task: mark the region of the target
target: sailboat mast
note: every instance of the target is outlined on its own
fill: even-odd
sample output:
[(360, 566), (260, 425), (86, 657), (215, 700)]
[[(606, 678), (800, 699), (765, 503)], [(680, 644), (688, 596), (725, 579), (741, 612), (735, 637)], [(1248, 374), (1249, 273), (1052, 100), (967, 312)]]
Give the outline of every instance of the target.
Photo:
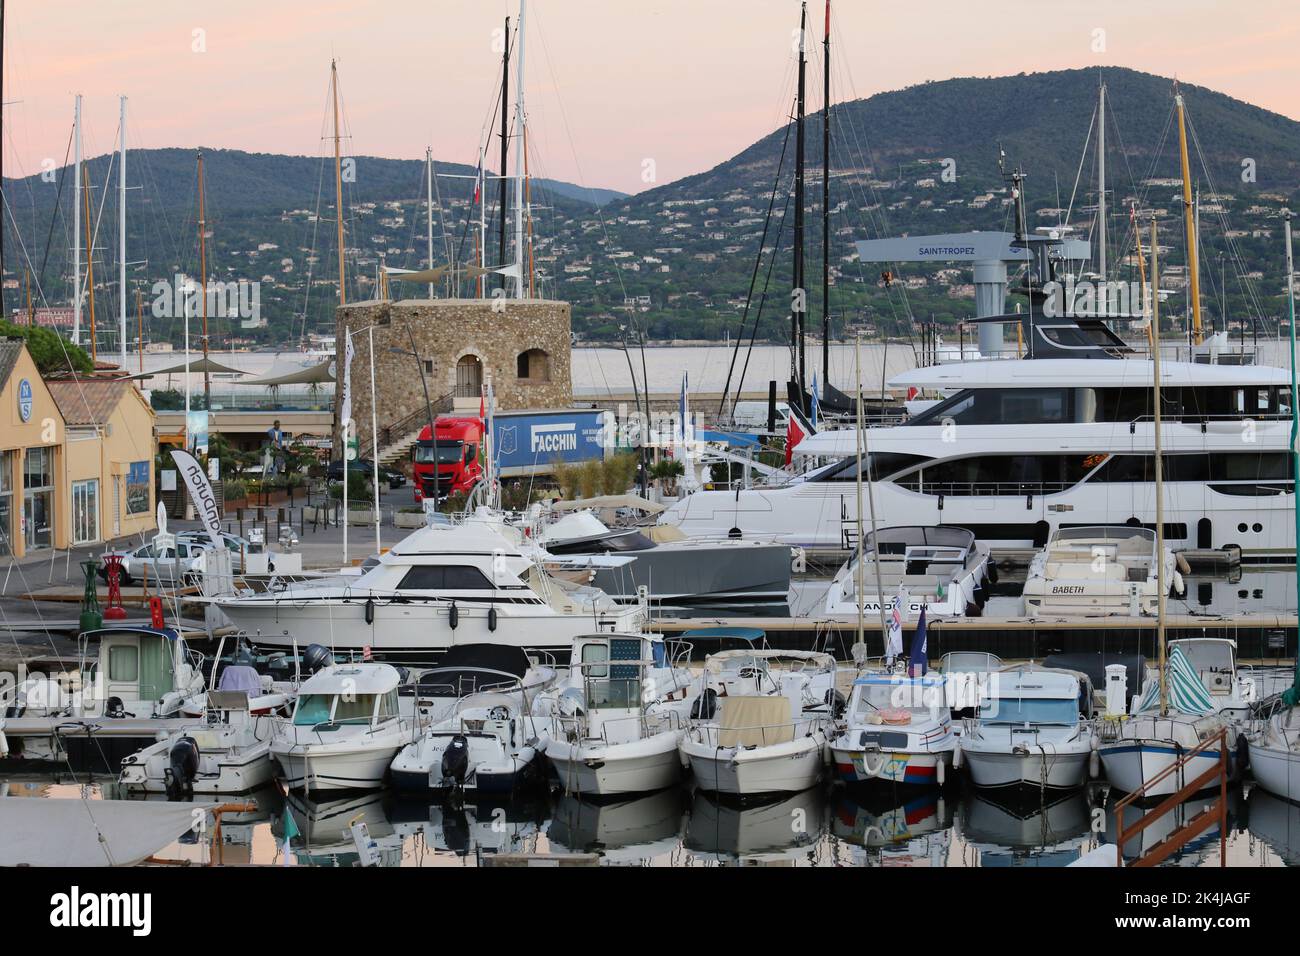
[(1199, 283), (1199, 263), (1187, 139), (1186, 134), (1184, 101), (1181, 93), (1176, 93), (1175, 98), (1177, 114), (1183, 195), (1184, 217), (1187, 251), (1187, 260), (1189, 284), (1188, 289), (1192, 311), (1192, 344), (1199, 345), (1203, 340)]
[(203, 157), (200, 152), (198, 158), (198, 208), (200, 260), (201, 338), (204, 363), (204, 385), (205, 411), (211, 412), (211, 388), (210, 373), (208, 369), (209, 343), (207, 316), (206, 275), (206, 228)]
[(1160, 712), (1162, 716), (1168, 714), (1168, 684), (1166, 670), (1166, 586), (1164, 568), (1164, 532), (1161, 387), (1160, 364), (1159, 297), (1159, 270), (1157, 224), (1154, 213), (1151, 220), (1151, 288), (1151, 330), (1153, 377), (1153, 425), (1154, 457), (1157, 589), (1158, 595), (1157, 618), (1157, 647), (1160, 696)]
[(830, 0), (826, 0), (823, 48), (823, 113), (822, 117), (823, 137), (822, 249), (822, 336), (823, 340), (822, 361), (822, 389), (826, 388), (829, 382), (829, 357), (830, 335), (829, 300), (829, 259), (831, 250), (829, 236), (829, 166), (830, 140), (830, 29), (831, 7)]
[(524, 248), (525, 244), (523, 214), (524, 140), (523, 132), (525, 127), (524, 84), (525, 22), (526, 0), (520, 0), (518, 23), (518, 52), (516, 68), (516, 104), (515, 125), (516, 147), (515, 170), (515, 280), (516, 298), (524, 298)]
[[(426, 176), (427, 180), (426, 209), (427, 231), (427, 247), (428, 267), (431, 271), (434, 267), (433, 210), (433, 175), (432, 152), (431, 147), (426, 147)], [(429, 285), (429, 298), (433, 299), (435, 295), (435, 283), (431, 281)]]
[[(500, 109), (500, 140), (499, 223), (498, 265), (504, 265), (507, 259), (507, 181), (505, 177), (508, 158), (508, 106), (510, 19), (507, 15), (505, 19), (501, 98)], [(499, 286), (503, 291), (506, 287), (506, 275), (499, 275)]]
[(138, 368), (140, 373), (143, 374), (143, 356), (144, 352), (143, 331), (143, 319), (142, 296), (140, 288), (137, 285), (136, 292), (137, 325), (138, 327)]
[(87, 256), (87, 275), (86, 282), (88, 299), (90, 344), (92, 364), (97, 361), (97, 345), (95, 319), (94, 285), (93, 274), (93, 249), (91, 229), (91, 217), (90, 192), (88, 187), (83, 187), (82, 192), (85, 237)]
[(1106, 101), (1106, 87), (1103, 82), (1099, 87), (1097, 152), (1098, 178), (1097, 229), (1098, 235), (1098, 267), (1099, 277), (1102, 284), (1102, 295), (1105, 295), (1105, 284), (1107, 276), (1107, 240), (1106, 195), (1105, 139), (1106, 125), (1105, 113)]
[[(1297, 389), (1296, 350), (1297, 339), (1295, 325), (1296, 320), (1294, 287), (1295, 277), (1292, 244), (1292, 213), (1288, 208), (1284, 213), (1286, 281), (1290, 335), (1290, 346), (1291, 396), (1289, 403), (1292, 411), (1291, 439), (1293, 488), (1300, 489), (1300, 452), (1296, 443), (1300, 440), (1300, 411), (1295, 396), (1300, 393)], [(1300, 688), (1300, 652), (1298, 652), (1293, 688), (1290, 693), (1294, 696), (1296, 688)], [(1296, 531), (1296, 540), (1300, 542), (1300, 508), (1293, 509)], [(1297, 562), (1296, 569), (1298, 607), (1300, 607), (1300, 562)]]
[(120, 365), (125, 371), (126, 363), (127, 322), (126, 287), (126, 161), (127, 157), (126, 136), (126, 96), (120, 96), (120, 122), (119, 191), (119, 325)]
[(793, 232), (792, 309), (791, 318), (794, 353), (792, 357), (796, 362), (795, 377), (799, 390), (803, 392), (805, 379), (804, 318), (806, 311), (806, 290), (804, 268), (805, 142), (806, 2), (802, 5), (798, 44), (798, 78), (796, 108), (795, 214)]
[(339, 291), (339, 305), (346, 305), (345, 278), (344, 218), (343, 209), (339, 117), (336, 61), (331, 60), (331, 85), (333, 105), (333, 129), (336, 181), (336, 207)]
[(82, 95), (77, 93), (74, 100), (74, 186), (73, 205), (74, 213), (73, 236), (74, 241), (73, 254), (73, 296), (74, 318), (72, 341), (74, 345), (79, 345), (82, 308), (81, 257), (82, 161), (81, 115)]

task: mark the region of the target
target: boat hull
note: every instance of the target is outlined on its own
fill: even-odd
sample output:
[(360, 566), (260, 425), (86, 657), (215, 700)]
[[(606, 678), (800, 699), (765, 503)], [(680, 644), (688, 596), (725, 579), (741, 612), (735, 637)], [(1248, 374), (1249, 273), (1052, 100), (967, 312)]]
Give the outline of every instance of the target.
[(1037, 748), (1008, 751), (963, 749), (963, 757), (973, 782), (978, 787), (989, 789), (1010, 788), (1025, 788), (1055, 790), (1068, 790), (1082, 787), (1087, 780), (1090, 750), (1061, 751), (1048, 747), (1041, 751)]
[(678, 751), (679, 732), (663, 732), (630, 743), (606, 745), (602, 742), (573, 744), (560, 740), (552, 740), (547, 745), (546, 754), (565, 792), (599, 796), (653, 792), (676, 784), (681, 777), (682, 763)]
[(952, 751), (929, 753), (833, 747), (831, 749), (833, 763), (837, 776), (843, 782), (853, 784), (877, 782), (925, 787), (940, 786), (945, 783), (951, 770)]
[(784, 743), (738, 751), (734, 748), (718, 748), (702, 745), (687, 739), (682, 743), (682, 752), (689, 762), (696, 784), (707, 792), (739, 797), (753, 797), (797, 793), (817, 785), (821, 781), (824, 771), (824, 738), (820, 734)]
[[(1166, 741), (1136, 740), (1125, 740), (1117, 743), (1104, 744), (1099, 748), (1101, 761), (1108, 780), (1115, 788), (1126, 793), (1134, 793), (1148, 786), (1143, 796), (1152, 798), (1172, 795), (1182, 789), (1184, 785), (1220, 765), (1221, 753), (1218, 749), (1208, 750), (1189, 759), (1182, 769), (1171, 773), (1152, 786), (1150, 782), (1176, 764), (1187, 751)], [(1216, 779), (1210, 786), (1219, 786)], [(1229, 753), (1229, 767), (1233, 763)]]
[(1300, 755), (1293, 751), (1272, 747), (1252, 741), (1249, 749), (1250, 769), (1257, 782), (1266, 791), (1289, 801), (1300, 801)]
[(312, 792), (331, 790), (365, 790), (382, 788), (392, 760), (400, 748), (396, 745), (383, 747), (343, 747), (327, 744), (319, 745), (309, 744), (286, 750), (273, 748), (272, 753), (280, 769), (280, 777), (290, 789)]

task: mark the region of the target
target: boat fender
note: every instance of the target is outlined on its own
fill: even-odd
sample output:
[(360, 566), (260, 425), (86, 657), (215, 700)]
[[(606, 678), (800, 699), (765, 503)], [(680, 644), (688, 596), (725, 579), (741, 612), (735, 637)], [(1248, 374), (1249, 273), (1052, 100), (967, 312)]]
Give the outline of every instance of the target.
[(998, 580), (998, 570), (996, 562), (990, 558), (986, 562), (985, 566), (986, 576), (990, 584), (997, 584)]
[(1243, 734), (1238, 737), (1235, 749), (1235, 759), (1232, 771), (1238, 774), (1245, 770), (1249, 764), (1249, 743), (1247, 739)]
[(498, 620), (497, 607), (490, 607), (487, 618), (489, 631), (494, 633), (497, 628)]
[(937, 762), (936, 772), (937, 770), (937, 782), (940, 787), (945, 786), (945, 777), (946, 763), (941, 758)]
[(963, 753), (960, 740), (957, 740), (954, 747), (953, 754), (953, 764), (954, 770), (960, 770), (963, 763)]
[(364, 608), (364, 613), (365, 623), (368, 625), (374, 625), (375, 607), (374, 600), (368, 598), (365, 603)]
[(458, 607), (453, 601), (449, 608), (449, 625), (452, 630), (457, 629), (459, 622), (459, 614)]
[(1176, 598), (1183, 598), (1186, 594), (1186, 588), (1184, 580), (1181, 573), (1176, 569), (1172, 576), (1170, 596)]
[(1099, 777), (1100, 771), (1100, 761), (1099, 752), (1096, 748), (1094, 740), (1094, 745), (1089, 755), (1089, 762), (1088, 767), (1090, 779), (1095, 779)]
[(179, 738), (170, 749), (168, 756), (169, 765), (164, 774), (166, 792), (170, 802), (193, 798), (193, 782), (198, 773), (200, 754), (197, 744), (193, 737), (187, 735)]
[(1175, 552), (1174, 556), (1177, 570), (1183, 574), (1191, 574), (1191, 567), (1185, 556), (1182, 552)]

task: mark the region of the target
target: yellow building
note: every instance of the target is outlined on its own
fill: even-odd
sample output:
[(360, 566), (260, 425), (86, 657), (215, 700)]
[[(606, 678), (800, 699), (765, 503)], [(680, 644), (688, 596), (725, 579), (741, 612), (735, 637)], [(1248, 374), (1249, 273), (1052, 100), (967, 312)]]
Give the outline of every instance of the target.
[(154, 529), (154, 411), (128, 382), (94, 378), (43, 380), (21, 339), (0, 339), (0, 553), (21, 556), (44, 549), (86, 545)]

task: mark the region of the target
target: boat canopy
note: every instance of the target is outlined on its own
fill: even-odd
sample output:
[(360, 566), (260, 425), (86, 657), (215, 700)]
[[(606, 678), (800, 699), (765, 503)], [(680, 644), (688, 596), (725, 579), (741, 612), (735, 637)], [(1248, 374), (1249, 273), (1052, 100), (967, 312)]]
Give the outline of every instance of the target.
[(908, 548), (953, 548), (967, 550), (973, 546), (975, 541), (975, 534), (966, 528), (945, 525), (929, 526), (916, 525), (889, 527), (880, 529), (867, 535), (864, 545), (866, 551), (876, 551), (876, 541), (880, 543), (879, 554), (904, 554)]
[[(1166, 679), (1170, 709), (1180, 713), (1196, 716), (1208, 715), (1216, 711), (1209, 692), (1204, 685), (1196, 671), (1181, 648), (1173, 643), (1166, 664)], [(1159, 711), (1161, 706), (1159, 680), (1153, 680), (1148, 685), (1136, 709), (1135, 713), (1147, 713)]]

